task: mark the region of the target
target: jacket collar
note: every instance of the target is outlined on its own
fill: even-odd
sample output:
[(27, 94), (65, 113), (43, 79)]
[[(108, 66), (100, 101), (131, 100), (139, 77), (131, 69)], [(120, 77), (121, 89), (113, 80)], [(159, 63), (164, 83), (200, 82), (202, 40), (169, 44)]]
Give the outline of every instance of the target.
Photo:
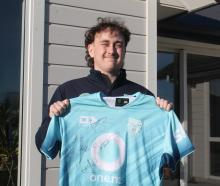
[[(106, 81), (101, 72), (97, 70), (93, 69), (90, 70), (90, 75), (89, 73), (88, 78), (98, 83), (99, 83), (104, 86), (108, 86)], [(124, 69), (120, 69), (120, 72), (118, 76), (111, 86), (107, 88), (113, 89), (111, 88), (115, 88), (121, 85), (126, 79), (126, 70)]]

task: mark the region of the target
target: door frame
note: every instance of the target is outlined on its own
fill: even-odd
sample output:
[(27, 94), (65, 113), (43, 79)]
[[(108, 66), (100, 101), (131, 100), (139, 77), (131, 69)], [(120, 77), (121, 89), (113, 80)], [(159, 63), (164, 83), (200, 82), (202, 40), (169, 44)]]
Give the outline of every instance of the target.
[(22, 0), (22, 24), (21, 47), (21, 55), (20, 98), (19, 132), (19, 146), (18, 169), (18, 175), (17, 186), (37, 186), (42, 185), (41, 174), (41, 154), (37, 150), (35, 143), (35, 134), (42, 121), (43, 99), (43, 75), (44, 53), (44, 35), (45, 13), (45, 1), (26, 0)]

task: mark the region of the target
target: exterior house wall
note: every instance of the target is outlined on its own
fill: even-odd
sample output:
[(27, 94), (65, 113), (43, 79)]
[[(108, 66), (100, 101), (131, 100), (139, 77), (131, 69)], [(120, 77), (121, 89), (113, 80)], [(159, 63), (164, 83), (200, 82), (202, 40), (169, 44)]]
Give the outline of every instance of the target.
[[(146, 42), (147, 38), (146, 17), (146, 1), (119, 0), (106, 1), (92, 0), (94, 1), (86, 0), (82, 1), (62, 0), (46, 0), (45, 23), (45, 43), (44, 76), (44, 111), (53, 93), (57, 86), (66, 81), (84, 76), (88, 74), (89, 70), (84, 59), (85, 54), (84, 43), (84, 34), (87, 28), (96, 24), (96, 19), (99, 17), (116, 17), (125, 22), (132, 34), (130, 43), (127, 47), (127, 52), (125, 62), (125, 67), (127, 70), (128, 79), (136, 82), (146, 87)], [(58, 183), (59, 157), (52, 161), (46, 161), (43, 173), (45, 176), (45, 185), (57, 185)]]
[(193, 159), (192, 176), (198, 179), (201, 178), (205, 179), (205, 173), (207, 161), (208, 161), (206, 157), (207, 155), (206, 142), (207, 144), (206, 134), (206, 130), (208, 124), (210, 124), (206, 122), (207, 112), (206, 114), (207, 107), (206, 109), (207, 106), (205, 102), (207, 96), (205, 83), (200, 83), (202, 84), (197, 84), (195, 88), (191, 88), (190, 90), (191, 96), (190, 100), (191, 104), (189, 104), (191, 107), (191, 115), (190, 119), (191, 121), (188, 125), (192, 127), (192, 140), (196, 150), (193, 155), (192, 157)]

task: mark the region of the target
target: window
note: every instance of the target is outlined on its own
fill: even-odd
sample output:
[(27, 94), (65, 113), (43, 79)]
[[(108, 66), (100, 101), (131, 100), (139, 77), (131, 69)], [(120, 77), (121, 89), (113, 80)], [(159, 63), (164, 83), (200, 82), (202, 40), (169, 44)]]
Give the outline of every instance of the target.
[(22, 13), (21, 9), (22, 5), (22, 2), (18, 0), (15, 1), (11, 0), (1, 1), (0, 12), (1, 25), (0, 34), (0, 40), (1, 42), (0, 49), (0, 112), (0, 175), (1, 185), (13, 186), (17, 185), (18, 156), (18, 152), (19, 120), (19, 98), (20, 76), (20, 64), (21, 42), (21, 21)]

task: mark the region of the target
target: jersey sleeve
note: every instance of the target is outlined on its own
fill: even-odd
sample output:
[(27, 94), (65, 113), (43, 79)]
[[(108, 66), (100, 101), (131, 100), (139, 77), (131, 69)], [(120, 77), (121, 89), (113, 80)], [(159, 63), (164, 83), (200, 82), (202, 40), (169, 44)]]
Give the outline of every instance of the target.
[(41, 146), (40, 151), (49, 159), (54, 159), (56, 156), (59, 150), (58, 145), (61, 141), (61, 132), (60, 121), (60, 117), (54, 116), (51, 120), (47, 131), (46, 136)]
[(164, 154), (166, 161), (165, 161), (168, 166), (173, 170), (175, 170), (176, 163), (183, 157), (188, 155), (194, 151), (194, 148), (189, 138), (183, 128), (179, 120), (176, 115), (173, 111), (170, 111), (169, 114), (169, 122), (168, 127), (166, 133), (164, 150)]
[[(55, 91), (51, 99), (47, 108), (47, 112), (45, 113), (47, 113), (43, 119), (43, 120), (40, 127), (39, 128), (35, 136), (35, 141), (37, 149), (41, 152), (40, 149), (47, 133), (47, 132), (49, 125), (49, 124), (51, 120), (50, 116), (48, 115), (50, 106), (54, 103), (58, 101), (61, 101), (67, 98), (63, 95), (65, 95), (62, 91), (62, 89), (60, 85)], [(60, 146), (58, 143), (57, 148), (61, 147)]]

